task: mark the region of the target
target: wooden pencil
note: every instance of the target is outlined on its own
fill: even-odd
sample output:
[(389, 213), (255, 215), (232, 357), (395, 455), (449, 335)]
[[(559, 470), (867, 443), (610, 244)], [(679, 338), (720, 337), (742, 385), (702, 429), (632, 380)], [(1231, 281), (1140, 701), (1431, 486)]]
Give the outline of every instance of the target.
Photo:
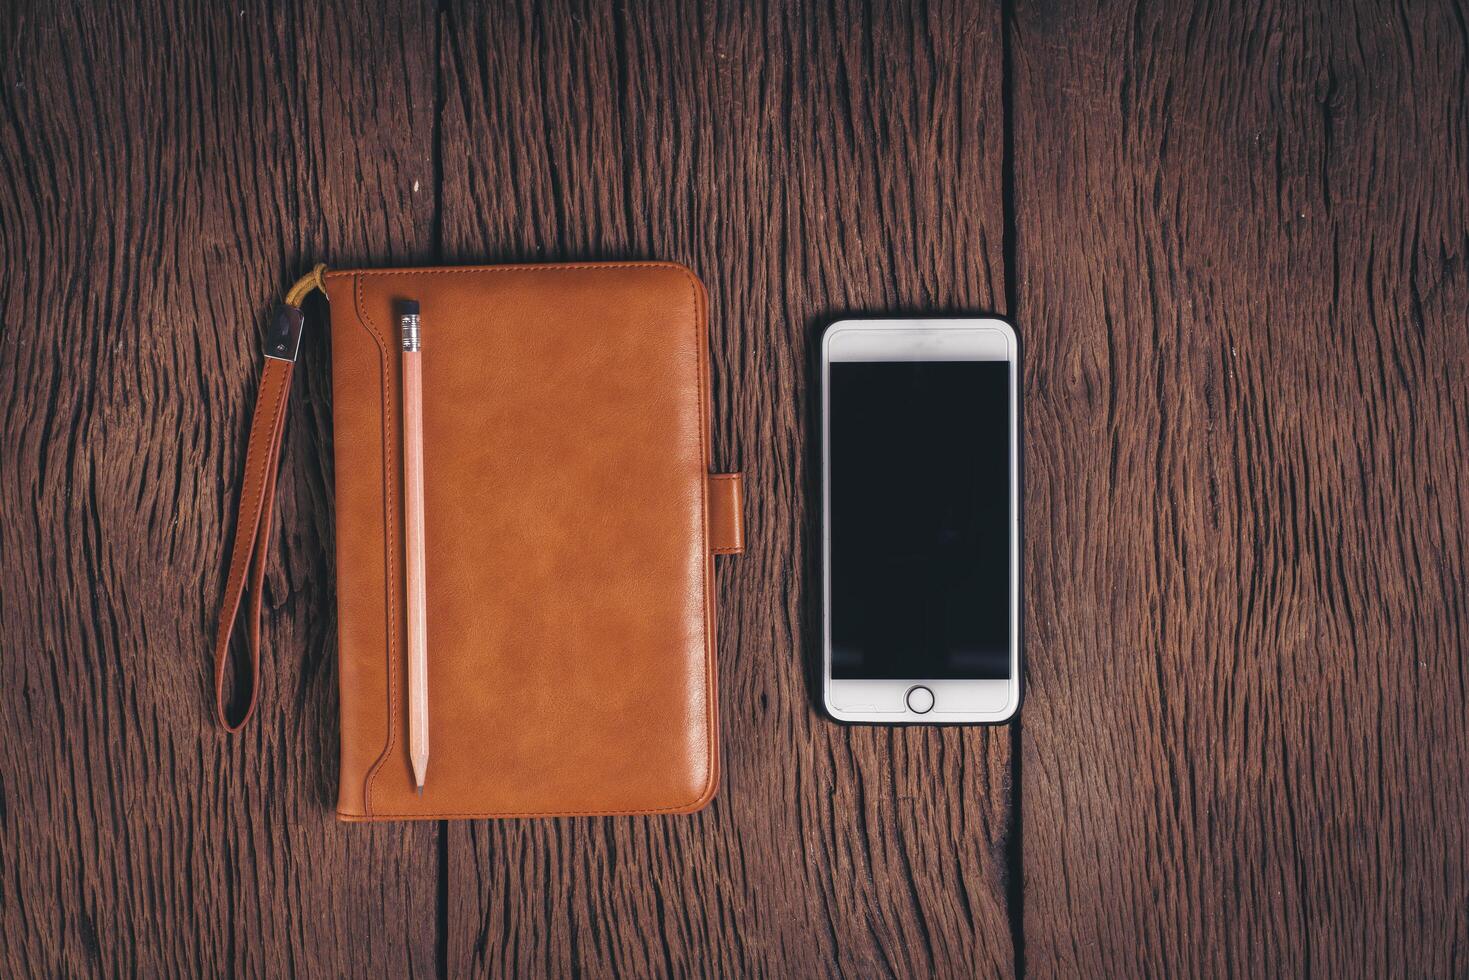
[(404, 505), (409, 731), (410, 758), (417, 792), (423, 794), (429, 757), (429, 716), (426, 612), (424, 486), (422, 429), (422, 385), (418, 302), (404, 302), (401, 316), (402, 346), (402, 441)]

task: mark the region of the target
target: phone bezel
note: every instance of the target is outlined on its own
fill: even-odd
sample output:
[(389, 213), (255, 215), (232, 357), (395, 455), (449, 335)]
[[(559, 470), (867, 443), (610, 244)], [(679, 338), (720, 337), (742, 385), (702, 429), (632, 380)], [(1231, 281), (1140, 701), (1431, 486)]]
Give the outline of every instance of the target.
[[(1016, 332), (1003, 318), (950, 318), (839, 320), (825, 330), (821, 341), (822, 588), (822, 673), (824, 709), (836, 720), (847, 722), (929, 724), (1001, 723), (1014, 717), (1020, 706), (1022, 676), (1020, 598), (1021, 499), (1020, 494), (1020, 353)], [(1004, 361), (1010, 365), (1010, 488), (1012, 519), (1010, 558), (1010, 678), (1001, 680), (945, 680), (919, 677), (890, 680), (834, 679), (831, 675), (830, 408), (830, 365), (835, 361), (903, 361), (907, 360)], [(917, 685), (934, 691), (934, 709), (922, 715), (907, 709), (906, 694)]]

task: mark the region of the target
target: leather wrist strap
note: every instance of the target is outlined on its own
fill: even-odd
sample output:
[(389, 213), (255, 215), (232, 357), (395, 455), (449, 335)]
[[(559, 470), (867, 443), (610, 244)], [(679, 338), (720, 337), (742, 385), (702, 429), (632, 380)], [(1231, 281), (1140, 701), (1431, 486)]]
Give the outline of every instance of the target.
[[(292, 287), (266, 336), (265, 360), (247, 446), (245, 472), (226, 583), (222, 598), (215, 642), (215, 707), (217, 720), (225, 732), (239, 732), (253, 715), (258, 697), (260, 622), (262, 590), (285, 415), (303, 320), (299, 305), (313, 289), (322, 289), (325, 266), (320, 265)], [(245, 711), (238, 721), (230, 723), (224, 701), (225, 678), (229, 665), (229, 642), (248, 583), (250, 595), (247, 619), (250, 693)]]

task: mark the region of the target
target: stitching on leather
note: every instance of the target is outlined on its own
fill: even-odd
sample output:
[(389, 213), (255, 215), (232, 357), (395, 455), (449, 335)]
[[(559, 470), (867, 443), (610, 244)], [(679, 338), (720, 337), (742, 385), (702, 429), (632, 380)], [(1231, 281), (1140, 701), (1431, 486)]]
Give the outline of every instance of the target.
[(335, 273), (342, 276), (351, 275), (359, 278), (371, 276), (434, 275), (450, 275), (472, 273), (507, 273), (532, 271), (616, 270), (633, 268), (674, 270), (681, 272), (689, 281), (697, 296), (697, 291), (692, 274), (687, 268), (676, 263), (666, 262), (589, 262), (585, 263), (554, 263), (507, 265), (440, 267), (353, 270)]
[[(243, 547), (237, 546), (227, 578), (225, 596), (235, 595), (232, 612), (226, 621), (222, 616), (216, 639), (216, 660), (215, 685), (217, 715), (226, 728), (230, 728), (224, 716), (222, 697), (228, 647), (228, 638), (237, 619), (240, 597), (236, 592), (242, 590), (244, 574), (255, 551), (261, 509), (259, 495), (269, 463), (271, 437), (267, 435), (265, 451), (259, 466), (249, 473), (242, 494), (242, 501), (249, 502), (251, 527), (248, 539), (241, 536), (241, 528), (236, 528), (236, 543), (248, 541)], [(248, 444), (246, 454), (248, 460), (253, 446)], [(272, 432), (277, 427), (272, 424), (265, 432)], [(266, 393), (262, 390), (261, 398), (266, 399)], [(281, 373), (276, 371), (275, 376), (280, 377)]]
[[(671, 809), (683, 809), (713, 794), (716, 782), (717, 697), (713, 648), (715, 632), (712, 561), (704, 559), (705, 666), (706, 787), (692, 799)], [(676, 265), (689, 283), (694, 310), (694, 341), (699, 427), (701, 475), (707, 477), (711, 464), (708, 442), (709, 421), (706, 415), (712, 383), (706, 382), (704, 371), (707, 355), (707, 337), (702, 334), (708, 317), (700, 293), (699, 282), (686, 267)], [(708, 495), (707, 479), (699, 482), (701, 510), (700, 518), (703, 543), (707, 546), (709, 540)]]
[[(541, 271), (551, 272), (596, 270), (649, 269), (677, 270), (689, 283), (694, 311), (693, 322), (701, 465), (701, 474), (707, 477), (709, 466), (707, 405), (704, 366), (707, 350), (700, 333), (706, 315), (700, 298), (698, 281), (687, 267), (674, 263), (652, 262), (614, 262), (608, 263), (542, 264), (365, 270), (341, 271), (334, 275), (355, 277), (358, 321), (375, 337), (383, 357), (382, 380), (384, 408), (384, 502), (390, 502), (391, 447), (388, 433), (389, 399), (386, 364), (386, 345), (366, 312), (363, 281), (368, 276), (412, 276)], [(706, 563), (704, 588), (705, 650), (706, 788), (690, 800), (670, 807), (623, 811), (552, 811), (513, 813), (446, 813), (412, 814), (372, 813), (370, 802), (373, 781), (391, 753), (394, 743), (394, 720), (396, 716), (396, 620), (393, 603), (392, 526), (391, 506), (387, 506), (388, 552), (388, 598), (390, 629), (389, 670), (390, 701), (389, 740), (383, 754), (369, 771), (364, 792), (364, 817), (469, 818), (654, 814), (685, 810), (707, 796), (713, 784), (715, 744), (714, 714), (717, 710), (712, 646), (713, 633), (712, 570)], [(704, 541), (709, 541), (707, 483), (700, 481), (701, 525)], [(738, 474), (725, 474), (734, 479)]]
[(371, 800), (373, 785), (378, 773), (392, 753), (395, 743), (397, 708), (396, 677), (397, 622), (394, 600), (396, 581), (394, 560), (395, 540), (393, 517), (392, 475), (393, 471), (390, 428), (391, 411), (386, 344), (366, 310), (362, 281), (359, 275), (356, 284), (356, 304), (359, 323), (374, 340), (379, 349), (380, 361), (379, 365), (382, 402), (383, 475), (383, 492), (386, 535), (385, 542), (386, 593), (388, 628), (387, 660), (389, 693), (388, 738), (382, 753), (369, 769), (364, 782), (364, 809), (367, 815), (372, 815)]
[(547, 817), (626, 816), (640, 816), (684, 812), (701, 798), (697, 797), (687, 803), (668, 807), (622, 810), (599, 810), (567, 811), (559, 810), (535, 811), (438, 812), (357, 814), (339, 810), (335, 811), (337, 816), (358, 822), (405, 818), (428, 821), (443, 819), (501, 819)]
[[(244, 569), (255, 549), (253, 546), (261, 508), (258, 496), (269, 461), (269, 434), (266, 434), (267, 446), (258, 466), (250, 473), (241, 498), (250, 503), (251, 534), (248, 539), (249, 545), (236, 551), (227, 582), (227, 591), (238, 585), (237, 578), (243, 578)], [(255, 445), (247, 445), (247, 460)], [(268, 433), (275, 427), (272, 425), (259, 431)], [(240, 536), (238, 527), (236, 541), (248, 540)], [(265, 404), (270, 404), (274, 399), (273, 395)], [(222, 624), (221, 633), (225, 632), (226, 628)], [(256, 484), (252, 490), (251, 483)], [(278, 371), (275, 376), (280, 377)], [(263, 400), (266, 395), (262, 393)]]
[(259, 700), (259, 670), (261, 635), (260, 623), (269, 536), (272, 524), (275, 487), (277, 483), (290, 381), (293, 377), (293, 364), (282, 364), (281, 396), (276, 400), (270, 436), (266, 444), (266, 463), (264, 480), (260, 489), (255, 532), (253, 536), (253, 560), (246, 565), (246, 574), (250, 577), (251, 599), (247, 613), (252, 679), (250, 698), (240, 726), (253, 716)]

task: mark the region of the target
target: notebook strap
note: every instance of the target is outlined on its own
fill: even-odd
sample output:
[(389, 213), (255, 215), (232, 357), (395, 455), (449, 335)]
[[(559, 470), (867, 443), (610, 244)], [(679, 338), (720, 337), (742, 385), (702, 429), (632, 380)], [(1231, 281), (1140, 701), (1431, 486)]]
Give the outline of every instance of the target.
[[(319, 265), (292, 287), (274, 318), (265, 340), (265, 359), (247, 445), (244, 473), (228, 573), (220, 607), (214, 652), (216, 719), (227, 732), (239, 732), (255, 712), (259, 684), (259, 651), (262, 590), (286, 408), (304, 318), (299, 305), (313, 289), (324, 289), (322, 277), (326, 266)], [(234, 723), (228, 719), (224, 699), (230, 640), (248, 583), (250, 595), (247, 616), (249, 663), (249, 700), (242, 716)]]

